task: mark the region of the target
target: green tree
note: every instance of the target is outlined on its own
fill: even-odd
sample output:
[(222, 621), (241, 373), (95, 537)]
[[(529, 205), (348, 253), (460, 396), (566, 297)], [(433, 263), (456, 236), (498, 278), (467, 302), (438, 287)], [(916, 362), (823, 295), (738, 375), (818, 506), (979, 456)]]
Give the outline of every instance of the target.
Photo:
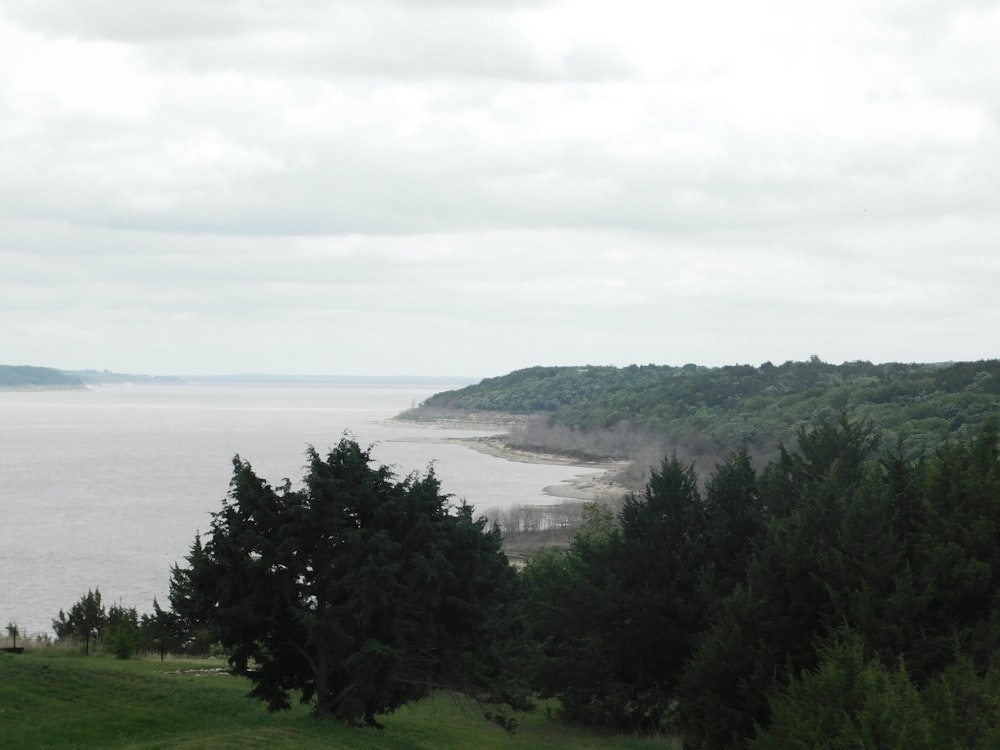
[(785, 450), (762, 472), (759, 507), (768, 511), (767, 523), (746, 563), (746, 579), (714, 606), (711, 627), (698, 636), (698, 646), (686, 667), (678, 694), (681, 725), (691, 748), (738, 748), (756, 724), (766, 725), (770, 708), (765, 696), (799, 670), (816, 667), (816, 643), (831, 635), (842, 623), (871, 622), (888, 607), (886, 592), (894, 593), (894, 576), (903, 566), (896, 539), (887, 519), (891, 517), (873, 452), (879, 438), (869, 423), (852, 423), (844, 416), (799, 433), (798, 450)]
[(104, 639), (106, 647), (118, 658), (124, 659), (130, 657), (138, 650), (140, 643), (140, 622), (136, 608), (123, 606), (120, 602), (116, 604), (112, 604), (108, 611)]
[(180, 618), (175, 612), (162, 609), (154, 597), (152, 614), (142, 614), (139, 625), (140, 635), (146, 649), (159, 653), (162, 662), (165, 658), (165, 655), (173, 649), (179, 650), (183, 647), (186, 631)]
[(718, 465), (706, 485), (704, 510), (705, 540), (707, 547), (707, 563), (701, 579), (706, 598), (712, 603), (730, 594), (737, 584), (745, 581), (747, 566), (755, 544), (760, 542), (765, 530), (766, 513), (762, 504), (756, 472), (753, 467), (748, 450), (744, 446), (733, 453), (722, 464)]
[(950, 660), (947, 647), (954, 638), (974, 657), (979, 668), (984, 669), (993, 652), (1000, 648), (1000, 614), (996, 607), (1000, 594), (1000, 438), (995, 420), (988, 420), (974, 438), (941, 446), (928, 463), (925, 492), (928, 520), (921, 542), (918, 556), (927, 579), (933, 584), (934, 594), (925, 626), (938, 636), (938, 667)]
[(575, 536), (569, 549), (542, 548), (528, 561), (522, 573), (522, 605), (530, 636), (537, 648), (529, 671), (532, 686), (542, 697), (559, 697), (563, 717), (571, 721), (600, 726), (616, 726), (622, 701), (617, 695), (630, 687), (621, 678), (615, 650), (609, 646), (620, 620), (619, 585), (613, 562), (612, 538), (616, 532), (613, 515), (605, 506), (585, 505), (584, 523)]
[(621, 511), (620, 532), (615, 538), (615, 564), (620, 584), (620, 621), (615, 632), (608, 634), (618, 655), (620, 677), (631, 685), (631, 693), (621, 710), (628, 726), (657, 732), (662, 728), (685, 662), (691, 656), (696, 635), (707, 626), (707, 601), (700, 575), (709, 563), (705, 507), (693, 466), (685, 466), (674, 455), (653, 472), (644, 493), (626, 498)]
[(207, 542), (196, 543), (186, 569), (176, 569), (172, 596), (190, 620), (211, 625), (230, 655), (232, 670), (252, 679), (252, 696), (267, 702), (271, 710), (287, 709), (291, 691), (315, 706), (316, 716), (377, 725), (374, 717), (441, 687), (501, 703), (522, 705), (516, 685), (505, 680), (502, 645), (508, 638), (503, 612), (514, 595), (515, 577), (502, 551), (499, 529), (488, 530), (467, 504), (451, 509), (432, 471), (396, 482), (386, 466), (373, 466), (370, 452), (346, 437), (324, 459), (311, 448), (303, 489), (293, 489), (288, 481), (276, 489), (255, 474), (250, 465), (236, 456), (229, 497), (213, 518)]
[(968, 658), (960, 657), (922, 690), (903, 662), (893, 668), (883, 664), (877, 656), (871, 656), (861, 635), (843, 629), (831, 645), (821, 648), (818, 668), (804, 672), (771, 697), (773, 719), (768, 727), (758, 727), (758, 734), (748, 745), (753, 750), (853, 750), (857, 748), (895, 748), (899, 750), (967, 750), (1000, 747), (1000, 672), (994, 667), (979, 675)]
[(921, 697), (931, 723), (933, 739), (932, 747), (943, 750), (965, 750), (976, 749), (991, 750), (1000, 746), (1000, 664), (991, 664), (984, 673), (978, 672), (969, 658), (960, 657), (925, 687)]
[[(706, 628), (711, 587), (703, 583), (710, 566), (709, 518), (694, 469), (672, 456), (654, 470), (644, 491), (625, 499), (618, 527), (613, 526), (610, 515), (590, 508), (585, 522), (566, 553), (549, 549), (534, 556), (523, 573), (527, 615), (540, 652), (533, 683), (542, 695), (559, 697), (567, 719), (619, 730), (662, 731), (671, 720), (674, 691), (699, 632)], [(746, 544), (732, 541), (748, 531), (738, 522), (726, 524), (727, 503), (739, 505), (737, 495), (753, 483), (752, 468), (747, 475), (735, 460), (728, 475), (718, 481), (713, 497), (714, 542), (727, 560), (718, 566), (720, 581), (731, 575)], [(733, 519), (756, 512), (751, 508), (733, 515)]]
[[(988, 422), (977, 438), (943, 446), (927, 459), (905, 461), (900, 448), (876, 461), (876, 435), (869, 425), (840, 418), (801, 434), (799, 450), (785, 451), (762, 472), (762, 505), (773, 513), (747, 567), (746, 581), (716, 605), (711, 622), (687, 668), (679, 693), (681, 722), (691, 748), (738, 748), (757, 726), (769, 727), (771, 706), (762, 696), (781, 689), (804, 670), (816, 670), (824, 648), (843, 626), (849, 628), (888, 675), (905, 664), (907, 677), (919, 689), (929, 684), (960, 657), (968, 657), (981, 673), (1000, 646), (1000, 554), (1000, 453), (996, 434)], [(872, 680), (880, 675), (865, 666)]]
[(844, 632), (835, 645), (822, 651), (820, 664), (815, 670), (805, 672), (776, 695), (773, 701), (773, 719), (766, 729), (760, 727), (756, 738), (749, 743), (751, 750), (854, 750), (858, 748), (878, 748), (888, 750), (930, 750), (940, 747), (933, 739), (931, 721), (916, 688), (903, 665), (892, 671), (875, 659), (865, 659), (863, 640), (854, 633)]
[(209, 653), (212, 646), (220, 641), (220, 636), (213, 622), (204, 617), (204, 613), (211, 610), (212, 600), (209, 595), (212, 589), (211, 580), (198, 579), (196, 586), (195, 576), (205, 577), (210, 571), (200, 533), (197, 534), (186, 557), (188, 564), (184, 567), (177, 565), (172, 566), (168, 597), (170, 602), (169, 621), (159, 618), (161, 624), (169, 624), (173, 631), (172, 635), (179, 651), (185, 653), (203, 655)]
[(99, 589), (90, 591), (74, 604), (67, 613), (60, 609), (57, 618), (53, 620), (52, 626), (58, 640), (73, 639), (83, 639), (85, 644), (85, 653), (89, 656), (91, 640), (99, 638), (107, 625), (108, 617), (102, 602)]

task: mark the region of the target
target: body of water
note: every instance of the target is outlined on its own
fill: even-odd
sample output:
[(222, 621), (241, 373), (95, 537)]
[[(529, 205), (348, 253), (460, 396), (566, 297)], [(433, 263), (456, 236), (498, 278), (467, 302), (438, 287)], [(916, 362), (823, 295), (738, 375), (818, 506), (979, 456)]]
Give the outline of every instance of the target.
[(478, 509), (557, 502), (543, 489), (593, 471), (580, 467), (512, 462), (480, 453), (460, 443), (426, 439), (471, 437), (485, 433), (386, 424), (386, 420), (450, 385), (393, 383), (389, 384), (169, 384), (119, 385), (75, 391), (0, 392), (0, 628), (12, 621), (26, 634), (51, 633), (51, 620), (91, 589), (99, 587), (106, 607), (115, 601), (150, 612), (154, 596), (166, 607), (170, 566), (182, 561), (198, 531), (207, 531), (211, 516), (227, 493), (234, 453), (251, 463), (257, 473), (274, 484), (303, 477), (307, 444), (323, 454), (348, 432), (364, 446), (374, 444), (373, 457), (402, 475), (434, 465), (444, 491), (466, 499)]

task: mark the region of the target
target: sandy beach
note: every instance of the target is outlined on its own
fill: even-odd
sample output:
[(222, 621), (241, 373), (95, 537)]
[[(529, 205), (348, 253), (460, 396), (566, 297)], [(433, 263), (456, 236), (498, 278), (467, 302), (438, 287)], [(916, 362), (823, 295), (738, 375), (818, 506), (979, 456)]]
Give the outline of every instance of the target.
[[(427, 428), (427, 436), (400, 438), (407, 442), (459, 443), (482, 453), (507, 460), (519, 462), (579, 467), (583, 471), (570, 482), (545, 487), (544, 492), (553, 497), (586, 501), (619, 499), (628, 494), (629, 489), (614, 479), (628, 465), (628, 461), (587, 461), (559, 454), (513, 448), (507, 442), (508, 432), (512, 427), (523, 423), (529, 417), (520, 415), (505, 415), (470, 413), (459, 416), (420, 420), (391, 419), (382, 423), (388, 426)], [(434, 431), (442, 429), (488, 431), (496, 434), (459, 438), (434, 435)]]

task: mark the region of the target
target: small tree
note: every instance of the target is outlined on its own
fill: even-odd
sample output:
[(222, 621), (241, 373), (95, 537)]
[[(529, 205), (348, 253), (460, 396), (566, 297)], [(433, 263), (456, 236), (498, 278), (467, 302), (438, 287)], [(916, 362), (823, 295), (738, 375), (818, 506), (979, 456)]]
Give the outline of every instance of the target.
[(125, 607), (120, 603), (112, 605), (108, 612), (105, 640), (107, 648), (118, 658), (123, 659), (128, 658), (133, 655), (139, 646), (140, 634), (139, 619), (136, 609)]
[(165, 660), (165, 655), (171, 648), (180, 649), (183, 645), (185, 631), (179, 617), (174, 612), (162, 609), (154, 597), (152, 614), (142, 614), (139, 627), (142, 639), (147, 649), (158, 652), (161, 658), (161, 662)]
[(754, 750), (848, 750), (854, 748), (892, 748), (918, 750), (942, 747), (932, 737), (932, 723), (917, 689), (903, 666), (891, 671), (875, 659), (865, 659), (861, 638), (846, 631), (836, 644), (821, 651), (822, 660), (815, 670), (807, 671), (772, 698), (773, 717), (767, 729), (758, 726), (757, 737), (748, 744)]
[(68, 614), (60, 609), (57, 619), (53, 620), (52, 626), (59, 640), (74, 638), (82, 638), (85, 642), (85, 653), (89, 655), (91, 639), (99, 637), (107, 624), (108, 618), (102, 603), (99, 589), (90, 591), (71, 607)]
[(12, 640), (12, 647), (16, 649), (17, 645), (17, 638), (19, 634), (19, 629), (17, 625), (12, 622), (7, 624), (6, 629), (8, 635)]

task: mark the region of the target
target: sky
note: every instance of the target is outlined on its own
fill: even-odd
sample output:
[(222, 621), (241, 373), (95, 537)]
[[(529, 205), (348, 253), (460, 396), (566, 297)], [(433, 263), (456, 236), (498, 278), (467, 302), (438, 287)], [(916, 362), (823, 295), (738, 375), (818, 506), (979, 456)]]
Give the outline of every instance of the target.
[(531, 365), (748, 364), (808, 359), (931, 362), (997, 358), (1000, 347), (1000, 2), (961, 0), (730, 1), (610, 0), (186, 0), (0, 0), (0, 363), (170, 375), (243, 373), (494, 376)]

